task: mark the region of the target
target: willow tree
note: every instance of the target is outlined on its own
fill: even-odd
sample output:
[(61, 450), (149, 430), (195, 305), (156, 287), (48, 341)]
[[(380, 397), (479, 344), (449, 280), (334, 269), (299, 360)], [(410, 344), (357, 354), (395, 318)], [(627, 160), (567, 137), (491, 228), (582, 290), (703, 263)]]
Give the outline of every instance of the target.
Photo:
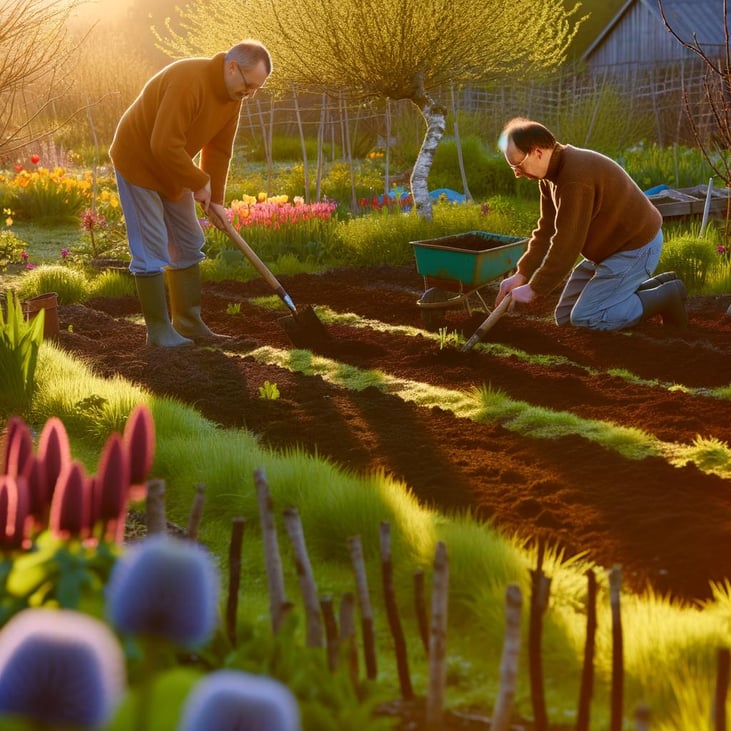
[(556, 0), (439, 0), (247, 0), (194, 0), (179, 11), (176, 24), (168, 23), (164, 36), (157, 36), (163, 49), (174, 57), (212, 53), (247, 36), (259, 38), (271, 50), (275, 65), (274, 82), (295, 84), (332, 95), (363, 101), (373, 99), (410, 100), (419, 110), (425, 122), (425, 135), (411, 174), (411, 190), (417, 211), (424, 219), (433, 217), (427, 182), (436, 148), (445, 131), (447, 110), (434, 100), (434, 90), (454, 84), (483, 83), (507, 74), (517, 79), (553, 68), (564, 60), (567, 48), (581, 21), (576, 19), (578, 4), (569, 10)]

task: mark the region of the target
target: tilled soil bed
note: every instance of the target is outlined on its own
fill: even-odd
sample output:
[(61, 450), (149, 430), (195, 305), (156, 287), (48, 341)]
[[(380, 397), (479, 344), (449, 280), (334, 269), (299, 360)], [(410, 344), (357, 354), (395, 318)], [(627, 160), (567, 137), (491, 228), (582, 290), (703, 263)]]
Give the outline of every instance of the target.
[[(101, 376), (121, 375), (155, 393), (173, 396), (196, 407), (204, 416), (224, 426), (246, 427), (273, 448), (300, 447), (354, 471), (384, 470), (407, 484), (423, 503), (446, 512), (466, 510), (509, 534), (544, 539), (564, 548), (567, 556), (583, 551), (600, 566), (622, 565), (625, 585), (635, 590), (650, 588), (683, 599), (698, 600), (710, 597), (709, 582), (731, 577), (731, 481), (688, 464), (677, 468), (661, 457), (629, 459), (578, 434), (554, 439), (527, 437), (497, 424), (482, 424), (455, 416), (447, 409), (419, 407), (375, 386), (358, 392), (256, 360), (248, 354), (259, 347), (292, 348), (292, 344), (277, 319), (283, 315), (258, 306), (250, 299), (272, 294), (262, 281), (205, 283), (202, 308), (209, 327), (231, 337), (220, 347), (164, 349), (146, 347), (144, 327), (128, 318), (140, 312), (136, 298), (101, 299), (60, 307), (60, 345), (89, 364)], [(653, 318), (626, 332), (603, 333), (556, 327), (551, 317), (553, 298), (542, 307), (504, 315), (485, 340), (515, 349), (514, 354), (441, 347), (437, 338), (336, 324), (326, 326), (332, 340), (316, 352), (338, 362), (452, 390), (465, 391), (485, 385), (502, 391), (514, 400), (645, 431), (666, 443), (691, 444), (698, 436), (731, 444), (731, 400), (715, 398), (707, 391), (731, 384), (731, 295), (689, 299), (689, 331), (677, 333)], [(417, 300), (424, 290), (424, 280), (409, 266), (333, 271), (281, 280), (298, 305), (311, 304), (391, 325), (422, 326)], [(446, 327), (469, 336), (485, 316), (460, 309), (446, 313)], [(260, 399), (259, 388), (267, 381), (278, 386), (280, 399)], [(239, 303), (240, 313), (228, 314), (228, 305)]]

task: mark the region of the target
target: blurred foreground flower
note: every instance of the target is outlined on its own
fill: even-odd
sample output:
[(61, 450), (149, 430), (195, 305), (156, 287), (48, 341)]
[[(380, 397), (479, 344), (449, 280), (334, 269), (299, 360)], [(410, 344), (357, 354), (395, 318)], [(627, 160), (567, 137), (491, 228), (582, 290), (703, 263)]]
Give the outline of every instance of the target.
[(167, 640), (179, 646), (190, 648), (200, 647), (210, 639), (217, 625), (220, 584), (218, 571), (209, 553), (198, 544), (158, 533), (134, 545), (115, 564), (107, 588), (107, 619), (120, 633)]
[(299, 711), (295, 697), (285, 685), (274, 679), (233, 670), (221, 670), (210, 673), (197, 683), (186, 700), (178, 731), (296, 731), (300, 729)]
[(96, 728), (108, 722), (125, 688), (125, 667), (123, 653), (117, 639), (104, 623), (73, 610), (25, 609), (9, 621), (0, 633), (0, 713), (21, 715), (54, 726), (62, 725), (82, 729)]

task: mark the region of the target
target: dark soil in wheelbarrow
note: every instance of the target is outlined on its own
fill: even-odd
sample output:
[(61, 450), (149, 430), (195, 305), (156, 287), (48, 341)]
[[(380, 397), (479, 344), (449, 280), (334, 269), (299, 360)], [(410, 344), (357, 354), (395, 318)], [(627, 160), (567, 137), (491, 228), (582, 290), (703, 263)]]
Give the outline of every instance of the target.
[[(292, 347), (274, 312), (255, 306), (249, 299), (271, 293), (262, 281), (240, 282), (205, 283), (202, 312), (213, 330), (230, 336), (225, 350), (214, 348), (158, 349), (145, 346), (144, 327), (125, 318), (140, 312), (135, 298), (96, 299), (84, 305), (60, 306), (61, 346), (86, 361), (102, 376), (119, 374), (157, 394), (173, 396), (197, 407), (204, 416), (222, 425), (248, 428), (274, 448), (300, 447), (354, 471), (384, 470), (404, 482), (423, 503), (448, 513), (466, 509), (506, 533), (546, 540), (565, 549), (567, 557), (582, 551), (600, 567), (622, 566), (624, 585), (636, 590), (648, 588), (690, 601), (710, 597), (709, 582), (731, 577), (731, 480), (704, 472), (691, 463), (677, 467), (658, 456), (632, 461), (577, 434), (556, 439), (529, 438), (496, 424), (477, 424), (443, 409), (420, 407), (372, 387), (355, 393), (314, 378), (257, 362), (246, 354), (259, 346)], [(667, 329), (655, 318), (623, 333), (603, 333), (556, 327), (551, 318), (552, 297), (541, 307), (506, 314), (485, 339), (515, 349), (516, 355), (498, 356), (478, 348), (466, 354), (453, 347), (441, 348), (437, 339), (329, 324), (331, 342), (319, 349), (320, 354), (363, 369), (377, 369), (391, 376), (464, 391), (485, 385), (502, 390), (513, 399), (591, 419), (641, 429), (663, 441), (688, 446), (699, 436), (731, 444), (731, 400), (714, 398), (703, 391), (731, 384), (731, 296), (690, 298), (688, 332)], [(417, 302), (425, 283), (411, 266), (337, 271), (282, 279), (297, 305), (311, 304), (393, 325), (422, 326)], [(485, 316), (460, 309), (446, 313), (446, 327), (470, 335)], [(269, 380), (281, 393), (279, 400), (261, 400), (258, 389)], [(560, 363), (520, 357), (520, 353), (564, 358)], [(239, 303), (240, 313), (228, 314), (227, 306)], [(635, 375), (636, 379), (617, 376), (619, 370)]]

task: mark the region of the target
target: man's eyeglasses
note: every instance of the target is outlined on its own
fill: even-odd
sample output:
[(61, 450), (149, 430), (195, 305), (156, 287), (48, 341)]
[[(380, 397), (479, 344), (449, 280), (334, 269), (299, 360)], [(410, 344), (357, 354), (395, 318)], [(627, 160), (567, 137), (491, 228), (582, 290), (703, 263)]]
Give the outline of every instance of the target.
[(521, 161), (515, 164), (508, 162), (509, 167), (514, 170), (520, 170), (524, 164), (527, 160), (531, 153), (530, 149), (521, 160)]
[(238, 71), (241, 76), (244, 83), (245, 89), (243, 94), (243, 98), (250, 98), (254, 96), (260, 87), (255, 85), (250, 84), (241, 67), (239, 64), (236, 64)]

